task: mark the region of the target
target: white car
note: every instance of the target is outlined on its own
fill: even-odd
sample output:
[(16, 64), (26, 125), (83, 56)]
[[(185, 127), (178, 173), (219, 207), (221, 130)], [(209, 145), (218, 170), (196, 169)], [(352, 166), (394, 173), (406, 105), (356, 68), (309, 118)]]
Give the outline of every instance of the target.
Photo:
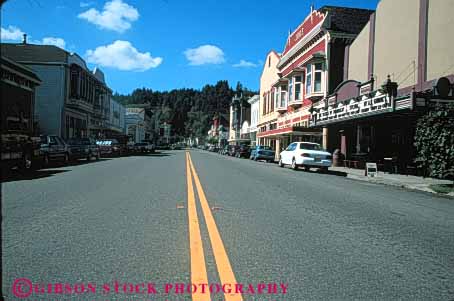
[(316, 143), (304, 142), (294, 142), (289, 145), (286, 150), (281, 152), (279, 162), (279, 166), (282, 167), (285, 165), (291, 165), (292, 169), (297, 169), (301, 166), (308, 170), (312, 167), (320, 169), (326, 172), (332, 165), (332, 155), (328, 152), (324, 150), (320, 145)]

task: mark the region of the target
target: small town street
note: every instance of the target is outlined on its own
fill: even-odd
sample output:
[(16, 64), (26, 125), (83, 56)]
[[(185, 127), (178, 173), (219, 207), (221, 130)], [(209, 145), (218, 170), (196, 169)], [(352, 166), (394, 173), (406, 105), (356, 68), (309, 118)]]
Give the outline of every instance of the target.
[[(15, 299), (19, 296), (13, 292), (14, 281), (23, 277), (34, 284), (84, 284), (86, 289), (89, 283), (97, 286), (94, 295), (89, 289), (80, 294), (80, 299), (106, 299), (191, 300), (191, 293), (175, 293), (177, 283), (194, 283), (194, 279), (203, 279), (206, 270), (207, 283), (235, 283), (245, 285), (241, 295), (224, 296), (221, 292), (212, 294), (212, 300), (317, 300), (352, 299), (450, 300), (454, 295), (454, 200), (430, 194), (352, 180), (334, 172), (322, 173), (280, 168), (275, 164), (235, 158), (199, 150), (171, 150), (147, 155), (115, 158), (61, 167), (56, 166), (33, 172), (30, 176), (7, 179), (2, 185), (3, 243), (3, 294), (8, 299)], [(78, 298), (74, 293), (66, 296), (46, 293), (38, 288), (30, 292), (30, 299), (63, 299)], [(127, 284), (143, 284), (144, 290), (134, 291)], [(147, 291), (147, 283), (153, 283), (155, 290)], [(18, 291), (28, 293), (26, 284)], [(256, 288), (264, 283), (262, 294)], [(255, 288), (254, 292), (247, 288), (250, 283)]]

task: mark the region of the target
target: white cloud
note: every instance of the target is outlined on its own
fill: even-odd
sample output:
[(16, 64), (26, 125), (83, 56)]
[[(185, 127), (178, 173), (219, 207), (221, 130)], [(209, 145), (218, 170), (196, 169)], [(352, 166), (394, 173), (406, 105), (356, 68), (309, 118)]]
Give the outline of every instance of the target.
[(2, 26), (0, 30), (1, 40), (5, 40), (18, 41), (22, 40), (24, 32), (22, 31), (18, 28), (10, 25), (8, 28), (3, 28)]
[(120, 0), (114, 0), (105, 3), (102, 13), (94, 8), (92, 8), (78, 15), (78, 18), (87, 20), (87, 21), (96, 25), (102, 29), (112, 30), (121, 33), (130, 28), (131, 26), (131, 22), (135, 21), (139, 18), (139, 14), (136, 8), (125, 3)]
[(151, 68), (155, 68), (161, 64), (163, 60), (161, 57), (152, 57), (149, 52), (141, 53), (128, 41), (118, 40), (109, 45), (97, 47), (95, 50), (87, 50), (85, 55), (88, 62), (96, 64), (100, 66), (116, 68), (120, 70), (135, 71), (144, 71)]
[(240, 62), (232, 65), (234, 67), (241, 67), (245, 68), (252, 67), (257, 67), (258, 65), (259, 64), (255, 64), (255, 63), (244, 60), (240, 60)]
[(55, 37), (45, 37), (44, 39), (43, 37), (41, 44), (46, 45), (54, 45), (63, 49), (65, 49), (66, 45), (66, 43), (64, 39)]
[(94, 1), (82, 2), (84, 1), (80, 2), (80, 7), (84, 8), (85, 7), (93, 6), (95, 3)]
[(216, 64), (220, 64), (225, 62), (224, 53), (219, 47), (211, 45), (202, 45), (197, 48), (187, 49), (184, 54), (188, 60), (190, 65)]
[[(8, 26), (8, 28), (1, 28), (1, 40), (17, 41), (22, 41), (24, 32), (17, 27), (13, 26)], [(45, 37), (41, 40), (36, 40), (31, 37), (33, 36), (28, 35), (27, 39), (27, 43), (31, 44), (46, 45), (54, 45), (59, 47), (63, 49), (66, 47), (66, 43), (64, 39), (56, 37)]]

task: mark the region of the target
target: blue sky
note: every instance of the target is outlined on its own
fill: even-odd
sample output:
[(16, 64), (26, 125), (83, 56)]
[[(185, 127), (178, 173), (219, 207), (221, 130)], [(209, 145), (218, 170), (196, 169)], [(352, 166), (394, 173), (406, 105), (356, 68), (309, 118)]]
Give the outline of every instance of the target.
[(29, 37), (29, 42), (59, 45), (69, 51), (76, 52), (86, 60), (90, 68), (98, 66), (104, 71), (108, 85), (116, 92), (129, 93), (136, 88), (146, 87), (155, 90), (169, 90), (183, 87), (200, 89), (204, 85), (226, 79), (234, 87), (238, 80), (250, 89), (258, 90), (262, 61), (271, 48), (281, 53), (285, 45), (289, 30), (295, 29), (309, 13), (311, 4), (316, 8), (326, 5), (344, 6), (375, 9), (378, 0), (319, 0), (315, 1), (297, 0), (271, 0), (267, 1), (253, 0), (244, 1), (238, 0), (108, 0), (9, 0), (3, 5), (1, 24), (3, 42), (20, 42), (24, 31)]

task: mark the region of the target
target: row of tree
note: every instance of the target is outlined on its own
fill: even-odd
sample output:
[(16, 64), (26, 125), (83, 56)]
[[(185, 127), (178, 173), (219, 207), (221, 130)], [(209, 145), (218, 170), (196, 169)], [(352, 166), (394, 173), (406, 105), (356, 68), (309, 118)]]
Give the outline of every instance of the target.
[(244, 88), (241, 83), (238, 82), (235, 89), (231, 88), (227, 80), (222, 80), (213, 85), (205, 85), (201, 90), (189, 89), (178, 89), (161, 92), (152, 90), (147, 88), (135, 89), (131, 94), (123, 95), (116, 93), (113, 95), (114, 99), (125, 105), (136, 104), (150, 104), (153, 109), (153, 124), (166, 122), (172, 124), (173, 131), (177, 136), (194, 137), (205, 137), (210, 127), (211, 121), (215, 113), (228, 113), (231, 100), (234, 95), (242, 96), (246, 98), (253, 96), (256, 92)]

